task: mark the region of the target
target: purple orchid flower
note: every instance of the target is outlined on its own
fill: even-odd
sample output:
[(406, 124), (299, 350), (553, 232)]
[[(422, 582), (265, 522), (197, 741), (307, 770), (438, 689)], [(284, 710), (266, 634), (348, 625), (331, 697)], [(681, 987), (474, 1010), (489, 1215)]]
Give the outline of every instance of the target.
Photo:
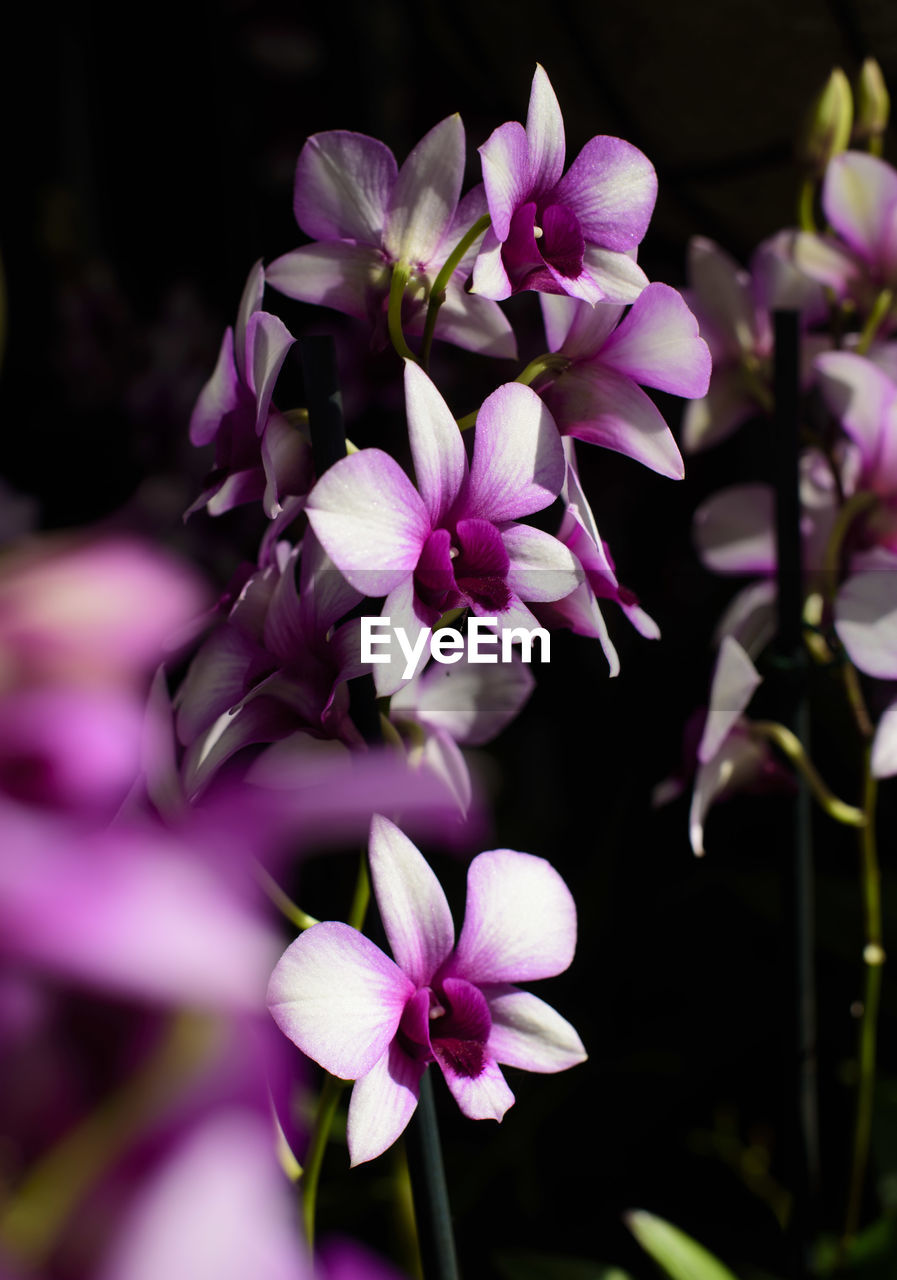
[[(178, 695), (177, 734), (186, 751), (181, 772), (188, 795), (195, 798), (227, 760), (247, 745), (277, 741), (300, 729), (319, 737), (335, 738), (357, 747), (363, 741), (349, 716), (348, 681), (369, 669), (360, 662), (359, 619), (337, 623), (362, 598), (330, 561), (313, 532), (308, 532), (299, 548), (283, 542), (276, 545), (273, 562), (250, 576), (241, 590), (225, 624), (213, 633), (193, 660)], [(297, 559), (300, 565), (298, 591), (295, 574)]]
[(557, 537), (574, 554), (582, 568), (584, 578), (569, 595), (557, 601), (534, 606), (536, 614), (545, 625), (556, 628), (569, 627), (573, 633), (598, 638), (608, 662), (611, 678), (619, 674), (620, 662), (599, 605), (599, 600), (611, 600), (618, 604), (629, 621), (642, 636), (651, 639), (659, 639), (660, 631), (656, 623), (641, 607), (634, 593), (619, 583), (609, 547), (601, 537), (579, 478), (573, 438), (565, 438), (564, 443), (567, 471), (561, 494), (564, 511)]
[(462, 812), (469, 811), (472, 797), (471, 776), (460, 747), (484, 745), (496, 737), (519, 713), (536, 685), (528, 666), (519, 658), (495, 666), (470, 663), (466, 650), (459, 654), (459, 663), (450, 666), (434, 663), (418, 674), (392, 697), (390, 703), (390, 722), (408, 740), (411, 759), (418, 755), (438, 776), (442, 776), (455, 794)]
[(420, 1079), (428, 1063), (436, 1060), (461, 1110), (472, 1119), (500, 1119), (514, 1101), (498, 1063), (538, 1072), (559, 1072), (586, 1059), (577, 1032), (546, 1003), (510, 984), (560, 974), (571, 964), (577, 935), (573, 897), (556, 871), (542, 858), (503, 849), (478, 854), (469, 866), (466, 916), (457, 946), (448, 903), (434, 873), (408, 838), (386, 818), (376, 814), (371, 825), (370, 860), (375, 893), (394, 960), (349, 926), (334, 921), (313, 926), (288, 947), (272, 975), (268, 993), (269, 1009), (284, 1034), (333, 1075), (356, 1081), (350, 1105), (347, 1134), (352, 1165), (376, 1158), (399, 1138), (417, 1105)]
[(693, 789), (689, 815), (689, 838), (696, 858), (705, 854), (704, 834), (708, 811), (713, 804), (739, 791), (762, 792), (790, 785), (790, 776), (775, 759), (768, 740), (753, 731), (744, 713), (761, 679), (749, 656), (735, 638), (730, 635), (723, 638), (713, 674), (708, 706), (702, 727), (692, 719), (686, 729), (686, 756), (680, 773), (655, 787), (652, 801), (657, 806), (675, 798), (685, 790), (688, 776), (694, 774)]
[[(452, 414), (432, 382), (418, 366), (406, 360), (405, 385), (410, 444), (420, 493), (392, 457), (377, 449), (366, 449), (337, 462), (318, 482), (308, 499), (308, 518), (322, 545), (352, 586), (370, 597), (387, 596), (383, 612), (414, 641), (449, 609), (470, 608), (477, 616), (496, 616), (499, 626), (534, 628), (539, 624), (524, 602), (555, 600), (571, 592), (582, 574), (573, 556), (556, 538), (517, 520), (547, 507), (561, 490), (565, 469), (563, 448), (551, 415), (532, 389), (516, 383), (501, 385), (482, 405), (477, 420), (472, 462), (468, 465), (463, 440)], [(380, 694), (393, 693), (403, 681), (399, 662), (379, 664), (374, 672)]]
[(638, 149), (618, 137), (596, 136), (585, 145), (565, 175), (565, 130), (559, 104), (544, 69), (537, 64), (532, 84), (526, 128), (513, 121), (498, 127), (480, 149), (486, 195), (491, 222), (474, 268), (473, 291), (498, 301), (524, 289), (571, 295), (592, 304), (604, 300), (625, 304), (634, 301), (648, 281), (634, 259), (634, 252), (645, 233), (656, 201), (657, 181), (653, 166)]
[[(827, 312), (823, 289), (796, 269), (790, 257), (794, 233), (783, 232), (762, 243), (753, 254), (749, 271), (742, 269), (728, 253), (706, 237), (694, 237), (689, 244), (687, 299), (712, 356), (712, 374), (708, 392), (685, 407), (681, 439), (686, 452), (694, 452), (722, 441), (759, 411), (771, 405), (773, 333), (771, 310), (778, 306), (799, 309), (804, 323), (813, 323)], [(830, 339), (819, 334), (804, 337), (801, 354), (803, 383), (810, 382), (812, 357), (830, 345)]]
[(190, 440), (196, 447), (215, 443), (215, 470), (205, 491), (188, 510), (187, 516), (204, 507), (215, 516), (247, 502), (261, 500), (268, 519), (295, 517), (313, 480), (310, 442), (300, 430), (274, 408), (272, 398), (277, 377), (294, 339), (279, 318), (261, 309), (266, 276), (260, 261), (251, 270), (240, 301), (236, 323), (225, 332), (215, 370), (200, 393), (189, 424)]
[(850, 352), (836, 351), (816, 357), (815, 366), (824, 399), (859, 452), (859, 473), (856, 480), (857, 487), (875, 493), (882, 501), (859, 522), (861, 545), (880, 545), (897, 552), (897, 384), (871, 360)]
[[(835, 600), (835, 628), (852, 662), (864, 673), (878, 680), (897, 682), (897, 553), (878, 548), (858, 558), (858, 570), (841, 587)], [(871, 749), (871, 771), (877, 778), (897, 775), (897, 700), (892, 700), (885, 708), (877, 726)]]
[(563, 434), (606, 447), (636, 459), (660, 474), (679, 480), (685, 475), (682, 458), (663, 416), (639, 384), (693, 399), (707, 394), (711, 364), (707, 343), (698, 336), (698, 324), (679, 294), (666, 284), (648, 284), (622, 321), (623, 307), (607, 305), (591, 306), (571, 297), (544, 296), (540, 299), (550, 350), (570, 360), (570, 365), (546, 388), (539, 390)]
[[(372, 324), (374, 343), (387, 345), (386, 312), (392, 269), (400, 264), (411, 272), (403, 301), (403, 327), (408, 334), (422, 333), (431, 284), (454, 248), (486, 210), (482, 189), (475, 189), (459, 203), (465, 163), (465, 136), (461, 118), (456, 114), (440, 122), (417, 144), (399, 170), (391, 150), (373, 137), (346, 131), (331, 131), (310, 136), (300, 154), (296, 171), (294, 210), (299, 227), (315, 242), (281, 256), (266, 269), (266, 280), (281, 292), (302, 301), (331, 307)], [(466, 349), (503, 358), (516, 358), (516, 343), (511, 325), (493, 300), (471, 295), (464, 290), (476, 252), (474, 244), (454, 271), (437, 318), (435, 336)]]
[[(894, 234), (894, 222), (897, 209), (897, 171), (883, 160), (864, 152), (848, 151), (835, 156), (827, 167), (822, 189), (822, 206), (832, 233), (824, 235), (801, 231), (794, 236), (792, 255), (796, 266), (809, 277), (834, 291), (839, 300), (849, 299), (855, 303), (862, 316), (868, 316), (882, 290), (897, 287), (897, 239)], [(893, 331), (895, 320), (892, 310), (879, 327), (886, 331)]]

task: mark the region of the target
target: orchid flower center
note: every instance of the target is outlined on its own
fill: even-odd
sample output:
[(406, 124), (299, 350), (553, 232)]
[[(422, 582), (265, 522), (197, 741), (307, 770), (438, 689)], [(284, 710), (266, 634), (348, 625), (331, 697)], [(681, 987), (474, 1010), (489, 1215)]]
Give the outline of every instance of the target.
[(478, 1076), (484, 1068), (488, 1057), (486, 1046), (492, 1024), (486, 1000), (478, 988), (463, 979), (447, 978), (441, 983), (419, 989), (407, 1004), (399, 1026), (399, 1038), (406, 1053), (419, 1060), (437, 1061), (445, 1072), (472, 1078)]
[(452, 608), (465, 607), (478, 607), (490, 612), (500, 612), (506, 609), (511, 599), (511, 592), (506, 583), (510, 560), (498, 531), (490, 521), (472, 517), (457, 520), (453, 531), (441, 528), (430, 533), (420, 555), (414, 576), (416, 593), (423, 602), (441, 614)]

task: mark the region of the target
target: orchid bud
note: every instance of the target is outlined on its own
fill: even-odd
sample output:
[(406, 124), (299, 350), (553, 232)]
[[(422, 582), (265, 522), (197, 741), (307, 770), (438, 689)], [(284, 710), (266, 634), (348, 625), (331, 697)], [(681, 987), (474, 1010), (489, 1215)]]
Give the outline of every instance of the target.
[(874, 58), (867, 58), (862, 65), (856, 88), (856, 117), (852, 135), (854, 140), (869, 147), (874, 154), (881, 154), (882, 142), (889, 118), (890, 100), (880, 66)]
[(851, 89), (846, 76), (840, 68), (835, 68), (810, 109), (798, 150), (799, 158), (816, 174), (821, 175), (832, 158), (847, 148), (850, 138), (853, 119), (853, 103)]

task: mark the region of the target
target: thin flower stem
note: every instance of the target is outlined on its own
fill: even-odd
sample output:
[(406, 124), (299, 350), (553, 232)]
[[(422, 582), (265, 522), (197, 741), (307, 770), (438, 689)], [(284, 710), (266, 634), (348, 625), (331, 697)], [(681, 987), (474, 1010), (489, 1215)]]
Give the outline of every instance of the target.
[(387, 320), (389, 336), (396, 351), (401, 357), (415, 360), (414, 355), (405, 340), (402, 328), (401, 311), (404, 292), (410, 276), (410, 269), (406, 263), (399, 262), (394, 265), (391, 279)]
[(771, 740), (796, 767), (807, 783), (815, 799), (830, 817), (845, 825), (863, 827), (867, 821), (864, 811), (841, 800), (830, 791), (806, 753), (802, 744), (796, 735), (784, 725), (771, 721), (751, 721), (751, 730)]
[[(309, 1249), (313, 1249), (314, 1242), (317, 1193), (324, 1156), (341, 1094), (345, 1082), (327, 1074), (318, 1102), (311, 1142), (307, 1154), (302, 1178), (303, 1200), (303, 1217)], [(361, 930), (370, 900), (370, 881), (365, 851), (361, 855), (347, 923), (355, 929)]]
[(524, 385), (531, 386), (542, 374), (560, 374), (568, 368), (571, 362), (569, 358), (558, 353), (548, 353), (541, 355), (532, 360), (516, 378), (515, 381)]
[(429, 1067), (421, 1078), (419, 1103), (409, 1125), (406, 1140), (424, 1280), (459, 1280), (449, 1201)]
[(816, 183), (815, 177), (811, 175), (805, 178), (801, 186), (798, 198), (798, 222), (801, 229), (806, 232), (815, 233), (817, 229), (815, 219), (814, 207)]
[(463, 432), (475, 427), (478, 411), (472, 411), (472, 412), (457, 420), (459, 431)]
[(875, 733), (875, 729), (868, 712), (860, 684), (858, 672), (854, 665), (846, 659), (842, 665), (842, 677), (847, 697), (861, 736), (867, 741), (871, 740)]
[(301, 1181), (303, 1192), (303, 1215), (306, 1237), (310, 1252), (314, 1246), (317, 1193), (323, 1161), (332, 1125), (345, 1083), (334, 1076), (327, 1075), (318, 1102), (314, 1127)]
[(428, 369), (430, 353), (439, 309), (445, 300), (445, 292), (452, 275), (468, 250), (478, 237), (492, 224), (488, 212), (476, 222), (457, 244), (438, 273), (430, 293), (422, 342), (420, 362), (424, 370)]
[(316, 918), (303, 911), (284, 891), (270, 875), (264, 867), (257, 863), (255, 868), (256, 876), (262, 888), (271, 901), (286, 918), (302, 932), (319, 922)]
[(856, 353), (860, 355), (865, 355), (875, 338), (881, 325), (887, 317), (894, 300), (893, 291), (886, 287), (878, 295), (872, 310), (863, 329), (855, 349)]
[(861, 491), (852, 495), (839, 509), (826, 544), (823, 562), (824, 586), (829, 604), (833, 601), (841, 576), (842, 559), (845, 540), (857, 519), (877, 504), (878, 498), (873, 492)]
[(865, 969), (864, 995), (858, 1047), (859, 1073), (856, 1117), (851, 1171), (841, 1250), (843, 1256), (858, 1228), (869, 1155), (876, 1071), (877, 1022), (885, 955), (883, 945), (881, 892), (875, 833), (875, 810), (877, 794), (877, 781), (871, 771), (871, 752), (867, 746), (864, 762), (864, 809), (866, 821), (860, 837), (861, 871), (865, 929), (864, 961)]

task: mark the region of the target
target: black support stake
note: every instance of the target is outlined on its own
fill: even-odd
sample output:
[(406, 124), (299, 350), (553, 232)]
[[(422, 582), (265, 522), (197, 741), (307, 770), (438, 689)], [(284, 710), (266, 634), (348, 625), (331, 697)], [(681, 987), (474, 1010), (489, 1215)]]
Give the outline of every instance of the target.
[[(814, 887), (811, 797), (806, 783), (800, 777), (793, 812), (793, 855), (788, 889), (786, 927), (792, 931), (793, 1052), (794, 1124), (792, 1174), (795, 1203), (793, 1229), (797, 1276), (809, 1275), (819, 1189), (819, 1137), (815, 971)], [(799, 484), (800, 346), (799, 312), (792, 310), (775, 310), (774, 409), (772, 451), (776, 502), (777, 591), (778, 595), (778, 658), (783, 670), (782, 692), (783, 720), (806, 747), (810, 726), (806, 682), (806, 652), (802, 641), (803, 577)]]

